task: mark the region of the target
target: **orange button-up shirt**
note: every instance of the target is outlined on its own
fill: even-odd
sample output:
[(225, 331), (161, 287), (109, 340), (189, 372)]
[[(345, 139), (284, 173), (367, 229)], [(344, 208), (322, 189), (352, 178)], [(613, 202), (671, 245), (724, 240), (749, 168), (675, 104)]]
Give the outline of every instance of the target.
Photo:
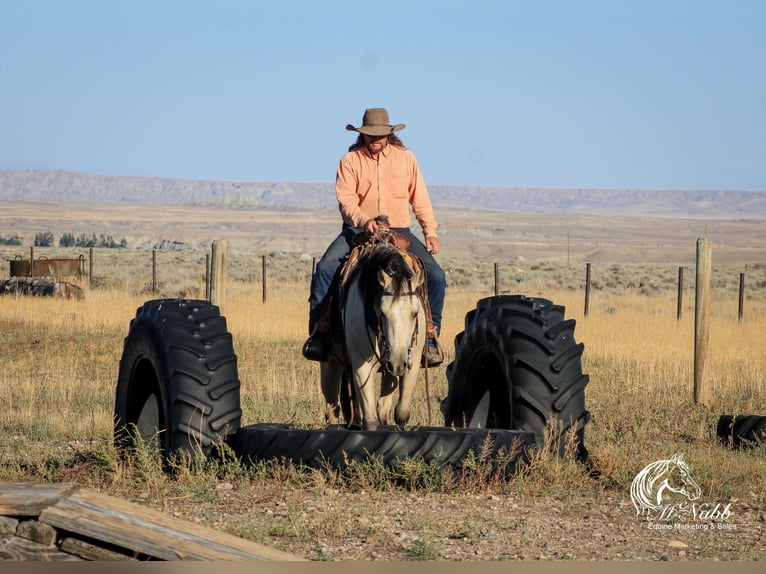
[(338, 165), (336, 180), (336, 194), (344, 223), (357, 227), (363, 227), (368, 220), (380, 215), (388, 215), (391, 227), (408, 228), (411, 222), (409, 205), (426, 237), (437, 237), (437, 225), (427, 188), (414, 155), (410, 150), (389, 144), (378, 155), (377, 159), (372, 158), (365, 148), (353, 150), (343, 156)]

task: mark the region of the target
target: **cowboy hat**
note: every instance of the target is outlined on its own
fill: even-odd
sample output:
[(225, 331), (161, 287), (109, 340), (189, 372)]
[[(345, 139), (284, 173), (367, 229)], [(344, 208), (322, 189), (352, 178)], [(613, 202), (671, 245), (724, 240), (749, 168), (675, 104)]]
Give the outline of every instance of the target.
[(356, 131), (360, 133), (375, 136), (381, 136), (388, 135), (405, 128), (405, 124), (390, 125), (388, 111), (384, 108), (370, 108), (365, 111), (363, 118), (362, 125), (358, 128), (349, 123), (345, 128), (350, 131)]

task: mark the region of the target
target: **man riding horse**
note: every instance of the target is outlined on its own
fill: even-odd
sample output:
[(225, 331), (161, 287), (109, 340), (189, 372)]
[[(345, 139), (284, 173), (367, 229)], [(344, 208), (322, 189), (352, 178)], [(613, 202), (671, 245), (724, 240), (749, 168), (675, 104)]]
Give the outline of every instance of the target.
[[(358, 132), (357, 140), (339, 162), (336, 177), (336, 193), (343, 222), (341, 232), (329, 246), (317, 265), (311, 284), (309, 323), (309, 338), (303, 346), (303, 354), (307, 359), (327, 362), (331, 348), (330, 322), (322, 319), (335, 275), (351, 250), (354, 237), (362, 232), (372, 235), (379, 231), (378, 216), (387, 215), (392, 231), (407, 237), (410, 252), (421, 260), (426, 272), (428, 299), (430, 306), (431, 324), (423, 364), (433, 367), (443, 363), (443, 354), (438, 344), (446, 284), (445, 274), (433, 256), (439, 252), (436, 221), (427, 188), (414, 155), (394, 133), (405, 128), (404, 124), (390, 125), (387, 109), (371, 108), (365, 111), (361, 126), (346, 125), (346, 130)], [(410, 207), (423, 232), (424, 242), (420, 241), (410, 230)]]

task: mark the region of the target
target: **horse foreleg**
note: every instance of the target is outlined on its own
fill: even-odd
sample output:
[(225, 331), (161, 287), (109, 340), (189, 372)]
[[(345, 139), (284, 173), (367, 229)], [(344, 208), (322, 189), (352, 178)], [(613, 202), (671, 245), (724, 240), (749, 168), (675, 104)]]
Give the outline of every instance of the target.
[(378, 363), (374, 358), (362, 362), (354, 371), (354, 383), (357, 399), (357, 405), (361, 420), (362, 426), (364, 430), (376, 430), (379, 425), (379, 421), (375, 401), (375, 388), (374, 386)]
[(401, 377), (401, 381), (399, 399), (395, 409), (395, 421), (397, 425), (402, 426), (406, 424), (410, 418), (411, 406), (414, 390), (415, 389), (419, 373), (419, 367), (415, 364), (405, 375)]
[(381, 390), (380, 397), (377, 402), (377, 411), (379, 420), (382, 425), (388, 425), (390, 416), (393, 398), (393, 394), (396, 389), (398, 382), (398, 378), (388, 373), (384, 373), (381, 380)]
[(327, 424), (338, 424), (341, 409), (340, 400), (340, 387), (343, 367), (338, 361), (332, 360), (320, 364), (321, 385), (322, 391), (325, 398), (325, 420)]

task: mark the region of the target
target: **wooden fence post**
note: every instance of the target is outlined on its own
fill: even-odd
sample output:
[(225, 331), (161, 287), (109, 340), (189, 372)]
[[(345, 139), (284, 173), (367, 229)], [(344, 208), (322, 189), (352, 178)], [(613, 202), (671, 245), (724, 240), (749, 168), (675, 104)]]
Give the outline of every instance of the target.
[(93, 267), (94, 255), (94, 251), (93, 247), (89, 247), (89, 263), (88, 274), (89, 276), (88, 281), (88, 285), (89, 289), (92, 289), (93, 277)]
[(585, 295), (584, 312), (584, 316), (588, 316), (589, 305), (590, 285), (591, 263), (587, 262), (586, 265), (586, 278)]
[(30, 248), (30, 272), (29, 276), (34, 278), (34, 248), (32, 245)]
[(212, 244), (211, 276), (210, 295), (210, 302), (215, 305), (222, 306), (225, 302), (225, 287), (227, 259), (227, 243), (223, 240), (214, 240)]
[(709, 336), (709, 317), (711, 282), (711, 266), (712, 254), (711, 241), (707, 238), (699, 238), (697, 242), (695, 318), (694, 365), (694, 402), (698, 404), (709, 405), (709, 390), (706, 385), (705, 370), (707, 360)]
[(494, 295), (497, 297), (499, 294), (499, 269), (498, 264), (496, 261), (494, 264)]

